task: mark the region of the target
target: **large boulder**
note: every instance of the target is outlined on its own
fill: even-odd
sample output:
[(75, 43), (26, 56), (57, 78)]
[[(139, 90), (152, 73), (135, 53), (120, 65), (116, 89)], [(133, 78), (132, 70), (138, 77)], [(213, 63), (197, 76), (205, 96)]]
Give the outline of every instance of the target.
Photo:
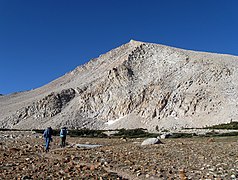
[(165, 133), (161, 135), (160, 134), (160, 139), (165, 139), (173, 135), (171, 134), (173, 133)]
[(143, 146), (144, 145), (150, 145), (157, 144), (161, 144), (163, 143), (159, 140), (161, 139), (155, 138), (147, 138), (149, 139), (145, 139), (142, 143), (141, 145)]

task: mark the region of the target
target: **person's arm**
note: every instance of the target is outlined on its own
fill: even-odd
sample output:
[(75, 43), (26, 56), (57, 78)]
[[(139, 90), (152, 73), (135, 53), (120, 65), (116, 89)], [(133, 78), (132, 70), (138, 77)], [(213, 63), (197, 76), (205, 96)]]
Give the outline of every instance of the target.
[(43, 135), (44, 138), (46, 138), (46, 130), (44, 130)]

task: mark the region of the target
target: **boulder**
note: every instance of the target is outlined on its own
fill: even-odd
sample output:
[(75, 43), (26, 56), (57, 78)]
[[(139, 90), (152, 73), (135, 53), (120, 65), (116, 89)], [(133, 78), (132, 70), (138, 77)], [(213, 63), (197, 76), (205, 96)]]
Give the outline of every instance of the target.
[(97, 144), (76, 144), (75, 146), (78, 148), (89, 148), (87, 149), (100, 147), (103, 145)]
[(145, 139), (142, 143), (141, 145), (143, 146), (144, 145), (148, 145), (159, 144), (163, 143), (159, 140), (161, 139), (155, 138), (147, 138), (149, 139)]
[(162, 139), (165, 139), (173, 135), (170, 133), (165, 133), (159, 136), (161, 137), (158, 138)]

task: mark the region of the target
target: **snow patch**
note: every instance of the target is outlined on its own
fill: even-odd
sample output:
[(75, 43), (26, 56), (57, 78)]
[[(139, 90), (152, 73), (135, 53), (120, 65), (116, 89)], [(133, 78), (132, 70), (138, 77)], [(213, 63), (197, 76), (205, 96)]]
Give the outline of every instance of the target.
[(108, 125), (111, 125), (125, 117), (125, 116), (121, 117), (117, 118), (119, 119), (111, 120), (107, 120), (109, 121), (104, 124)]

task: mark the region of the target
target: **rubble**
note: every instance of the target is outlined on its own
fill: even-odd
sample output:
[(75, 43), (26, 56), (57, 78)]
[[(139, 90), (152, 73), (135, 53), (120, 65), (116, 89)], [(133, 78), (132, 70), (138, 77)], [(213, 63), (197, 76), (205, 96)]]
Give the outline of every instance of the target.
[[(118, 138), (86, 138), (68, 137), (66, 141), (70, 144), (100, 144), (104, 146), (87, 149), (83, 148), (69, 147), (61, 148), (58, 146), (60, 139), (56, 137), (50, 147), (50, 151), (46, 154), (43, 150), (44, 140), (36, 137), (29, 132), (4, 132), (0, 131), (0, 136), (5, 138), (1, 139), (0, 150), (0, 178), (3, 179), (123, 179), (121, 180), (130, 179), (185, 179), (234, 179), (238, 178), (238, 149), (236, 137), (226, 137), (218, 138), (214, 137), (212, 142), (208, 144), (209, 138), (163, 139), (163, 144), (156, 144), (152, 146), (140, 146), (144, 139), (128, 139), (126, 142)], [(21, 135), (25, 138), (17, 139)], [(14, 138), (10, 138), (11, 134)], [(133, 143), (136, 141), (141, 143)]]

